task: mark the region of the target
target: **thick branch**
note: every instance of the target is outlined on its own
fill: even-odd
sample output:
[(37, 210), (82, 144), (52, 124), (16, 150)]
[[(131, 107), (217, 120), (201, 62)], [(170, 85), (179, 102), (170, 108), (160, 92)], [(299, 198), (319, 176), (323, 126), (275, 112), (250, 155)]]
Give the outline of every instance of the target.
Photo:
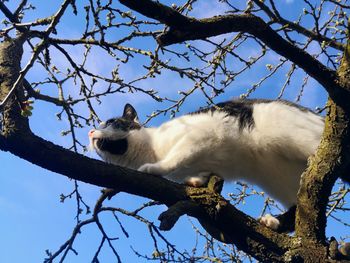
[[(308, 74), (320, 83), (328, 92), (332, 98), (344, 98), (344, 96), (350, 99), (348, 92), (344, 92), (339, 85), (336, 72), (325, 66), (306, 52), (284, 39), (260, 18), (250, 14), (216, 16), (211, 18), (199, 19), (189, 18), (180, 14), (174, 15), (175, 10), (171, 10), (172, 16), (163, 14), (169, 12), (169, 7), (157, 3), (157, 12), (149, 11), (155, 4), (152, 0), (144, 0), (141, 5), (137, 3), (140, 1), (130, 0), (120, 0), (121, 3), (142, 14), (149, 17), (160, 21), (171, 27), (168, 31), (158, 36), (158, 42), (162, 45), (168, 45), (182, 42), (188, 40), (203, 39), (210, 37), (232, 32), (246, 32), (256, 37), (277, 53), (293, 62), (301, 68)], [(174, 19), (179, 19), (179, 22), (174, 22)]]
[(190, 19), (184, 16), (175, 10), (167, 6), (165, 6), (160, 3), (152, 1), (143, 1), (123, 0), (119, 0), (119, 2), (125, 5), (134, 10), (139, 12), (145, 16), (152, 18), (172, 27), (180, 27), (182, 28), (187, 25)]
[(340, 176), (349, 181), (349, 178), (345, 178), (348, 174), (350, 159), (350, 124), (349, 115), (343, 109), (330, 100), (328, 103), (329, 111), (326, 121), (325, 130), (324, 134), (316, 155), (311, 158), (310, 164), (306, 173), (302, 176), (301, 185), (298, 195), (298, 203), (296, 227), (296, 232), (298, 236), (310, 238), (309, 239), (325, 241), (326, 213), (326, 208), (331, 191), (336, 179)]
[(15, 23), (19, 23), (18, 17), (16, 15), (12, 14), (12, 12), (8, 9), (4, 3), (0, 1), (0, 9), (5, 16), (11, 21), (9, 22)]
[[(336, 180), (339, 176), (350, 183), (350, 177), (348, 173), (350, 166), (350, 105), (348, 99), (338, 97), (336, 101), (329, 99), (328, 104), (328, 112), (325, 124), (325, 128), (321, 142), (316, 154), (311, 160), (309, 167), (302, 177), (300, 189), (298, 195), (297, 217), (296, 224), (296, 232), (298, 236), (307, 238), (316, 241), (325, 241), (325, 236), (326, 218), (325, 214), (329, 196), (332, 188)], [(339, 77), (339, 83), (345, 91), (350, 92), (350, 38), (349, 38), (338, 73)]]
[[(19, 104), (18, 99), (23, 99), (23, 90), (19, 90), (16, 94), (16, 99), (13, 93), (10, 96), (11, 90), (18, 77), (20, 70), (20, 65), (21, 57), (23, 53), (23, 44), (25, 40), (23, 35), (19, 35), (16, 39), (12, 39), (6, 38), (2, 43), (0, 49), (0, 102), (6, 97), (8, 98), (8, 102), (1, 110), (4, 117), (3, 123), (0, 123), (0, 125), (3, 124), (3, 133), (8, 134), (12, 132), (15, 128), (18, 129), (25, 130), (29, 129), (28, 120), (21, 116), (21, 110)], [(16, 120), (16, 123), (13, 122)]]

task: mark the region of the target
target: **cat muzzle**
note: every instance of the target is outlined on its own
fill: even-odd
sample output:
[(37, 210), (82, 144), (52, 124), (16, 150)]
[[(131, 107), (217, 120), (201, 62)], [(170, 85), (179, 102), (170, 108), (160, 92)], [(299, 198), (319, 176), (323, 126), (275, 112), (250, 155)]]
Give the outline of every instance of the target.
[(88, 133), (88, 137), (91, 138), (92, 138), (95, 131), (94, 129), (90, 130)]

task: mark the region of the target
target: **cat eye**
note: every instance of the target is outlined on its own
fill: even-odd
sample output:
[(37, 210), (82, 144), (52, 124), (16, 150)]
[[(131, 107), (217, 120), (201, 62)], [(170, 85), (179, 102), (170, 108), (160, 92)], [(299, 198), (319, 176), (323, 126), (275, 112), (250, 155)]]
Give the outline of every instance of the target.
[(114, 119), (110, 119), (105, 122), (105, 126), (107, 126), (111, 125), (114, 121)]
[(98, 128), (103, 129), (106, 127), (106, 122), (100, 122), (98, 126)]

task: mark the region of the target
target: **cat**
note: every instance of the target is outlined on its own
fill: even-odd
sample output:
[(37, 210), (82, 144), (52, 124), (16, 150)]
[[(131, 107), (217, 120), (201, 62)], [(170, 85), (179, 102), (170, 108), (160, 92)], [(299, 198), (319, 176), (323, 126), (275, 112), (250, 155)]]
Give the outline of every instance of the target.
[[(209, 107), (203, 108), (196, 112), (170, 120), (157, 127), (146, 128), (140, 124), (137, 113), (132, 105), (126, 103), (122, 117), (112, 119), (100, 124), (100, 128), (89, 131), (90, 148), (95, 150), (100, 157), (106, 162), (134, 169), (147, 173), (160, 175), (177, 182), (184, 182), (190, 186), (199, 187), (204, 186), (207, 182), (210, 174), (220, 175), (225, 181), (240, 180), (259, 186), (271, 196), (280, 202), (294, 214), (297, 194), (301, 175), (307, 165), (307, 160), (310, 155), (314, 154), (319, 143), (324, 127), (324, 118), (308, 109), (284, 100), (247, 100), (232, 100)], [(272, 216), (268, 214), (261, 218), (260, 222), (273, 229), (279, 229), (281, 219)]]

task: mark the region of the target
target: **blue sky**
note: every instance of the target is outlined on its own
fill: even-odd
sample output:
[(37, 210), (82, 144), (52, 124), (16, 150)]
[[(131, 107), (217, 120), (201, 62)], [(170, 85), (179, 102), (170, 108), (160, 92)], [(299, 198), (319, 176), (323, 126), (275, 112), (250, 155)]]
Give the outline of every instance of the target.
[[(1, 221), (0, 262), (8, 263), (17, 262), (42, 262), (45, 257), (45, 250), (56, 251), (70, 235), (75, 224), (75, 198), (60, 202), (60, 193), (69, 194), (74, 188), (73, 182), (60, 175), (49, 172), (7, 153), (0, 152), (0, 213)], [(127, 238), (111, 216), (102, 216), (106, 230), (110, 235), (120, 237), (115, 243), (118, 253), (125, 262), (144, 262), (142, 258), (137, 257), (132, 251), (131, 246), (141, 254), (151, 255), (153, 251), (153, 243), (145, 225), (121, 215), (120, 219), (131, 237)], [(35, 133), (58, 144), (68, 147), (72, 144), (69, 137), (60, 136), (61, 131), (68, 128), (68, 121), (56, 121), (55, 115), (59, 109), (46, 103), (35, 101), (33, 115), (30, 121), (31, 127)], [(119, 94), (103, 99), (101, 105), (95, 103), (97, 114), (104, 119), (120, 114), (125, 103), (130, 101), (138, 111), (142, 122), (153, 110), (167, 107), (138, 92), (137, 94)], [(237, 78), (224, 95), (219, 97), (216, 101), (226, 100), (246, 92), (252, 84), (265, 75), (267, 71), (264, 64), (278, 64), (279, 56), (270, 51), (258, 67), (253, 68), (249, 73)], [(90, 262), (99, 244), (101, 236), (96, 226), (86, 226), (78, 237), (74, 246), (80, 255), (69, 253), (66, 262)], [(178, 90), (186, 90), (192, 87), (188, 80), (179, 78), (176, 74), (166, 72), (155, 79), (150, 79), (139, 84), (144, 88), (155, 88), (163, 96), (177, 97)], [(191, 250), (196, 241), (190, 221), (187, 217), (183, 217), (173, 230), (163, 234), (180, 249)], [(251, 97), (276, 98), (285, 80), (289, 67), (286, 67), (254, 92)], [(311, 80), (305, 90), (300, 103), (311, 108), (322, 107), (326, 99), (326, 94), (316, 81)], [(79, 37), (84, 26), (78, 21), (81, 16), (75, 17), (69, 9), (58, 29), (58, 37)], [(87, 63), (88, 68), (98, 74), (107, 75), (116, 64), (103, 52), (95, 50)], [(107, 204), (131, 210), (135, 209), (147, 200), (126, 194), (120, 194)], [(39, 0), (31, 2), (38, 8), (34, 11), (29, 11), (25, 21), (52, 14), (59, 5), (61, 1), (50, 1), (50, 5), (43, 5)], [(129, 64), (120, 65), (120, 74), (127, 79), (132, 79), (141, 74), (140, 66), (145, 58), (137, 55)], [(217, 5), (215, 1), (203, 1), (193, 15), (203, 17), (220, 14), (226, 9)], [(302, 9), (301, 1), (286, 0), (280, 1), (281, 13), (292, 20), (296, 18)], [(100, 189), (94, 186), (80, 183), (80, 191), (85, 201), (92, 207), (100, 193)], [(286, 89), (283, 99), (295, 100), (305, 74), (298, 70), (290, 87)], [(180, 115), (192, 111), (205, 104), (205, 99), (201, 94), (197, 93), (186, 101), (181, 109)], [(239, 207), (252, 216), (259, 216), (264, 199), (248, 198), (246, 204)], [(146, 210), (142, 215), (157, 224), (157, 217), (164, 209), (163, 205)], [(43, 69), (37, 65), (28, 74), (27, 78), (31, 81), (43, 80)], [(328, 228), (332, 235), (337, 237), (345, 231), (333, 221)], [(83, 144), (88, 145), (87, 133), (90, 127), (84, 127), (76, 133)], [(55, 64), (63, 68), (67, 65), (65, 61), (59, 54), (52, 52), (52, 59)], [(105, 245), (100, 262), (110, 262), (112, 257), (111, 250)], [(131, 45), (152, 50), (155, 44), (151, 41), (143, 42), (137, 41)], [(81, 59), (82, 49), (78, 47), (67, 48), (74, 59)], [(49, 85), (41, 85), (42, 92), (57, 97), (56, 89)], [(239, 51), (247, 56), (256, 54), (255, 47), (247, 45)], [(151, 121), (149, 125), (158, 125), (167, 120), (170, 116), (161, 116)], [(224, 195), (230, 192), (238, 186), (229, 182), (225, 187)], [(31, 55), (30, 50), (26, 47), (22, 65), (26, 64)], [(74, 109), (83, 114), (87, 113), (87, 107), (79, 105)], [(78, 95), (77, 88), (72, 87), (66, 90), (67, 94)], [(204, 49), (207, 43), (199, 41), (190, 43)], [(12, 1), (5, 4), (13, 9), (18, 1)], [(231, 35), (216, 37), (212, 40), (217, 41)], [(317, 50), (317, 45), (311, 45), (310, 50)], [(84, 153), (90, 157), (97, 158), (94, 154)], [(4, 17), (0, 13), (0, 21)], [(175, 64), (177, 58), (172, 57)], [(103, 86), (97, 87), (102, 90)]]

